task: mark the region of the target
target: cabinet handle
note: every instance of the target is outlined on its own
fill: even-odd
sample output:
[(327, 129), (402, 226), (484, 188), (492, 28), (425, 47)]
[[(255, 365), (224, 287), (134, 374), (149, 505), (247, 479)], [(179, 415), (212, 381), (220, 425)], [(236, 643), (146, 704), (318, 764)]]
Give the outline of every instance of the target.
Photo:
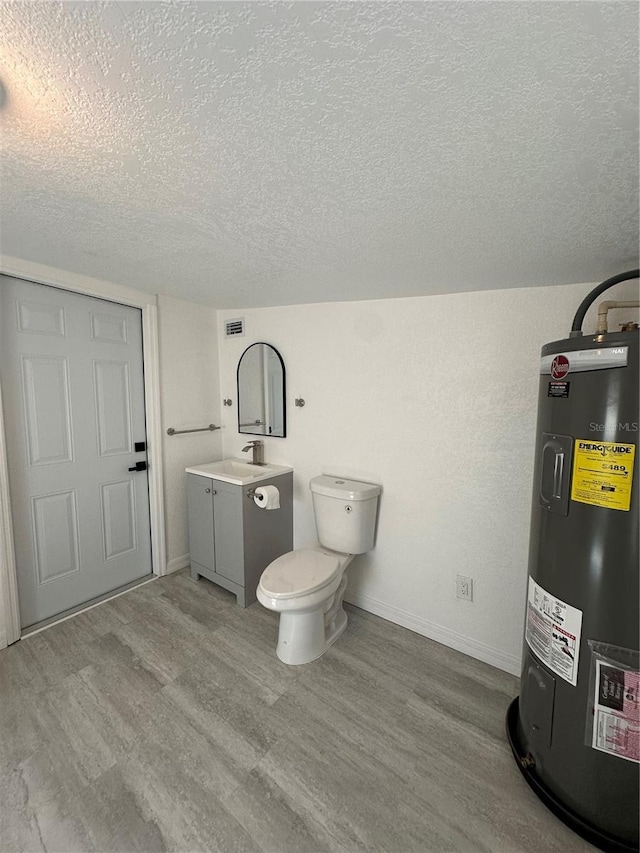
[(211, 489), (210, 488), (206, 488), (205, 491), (207, 493), (211, 493)]

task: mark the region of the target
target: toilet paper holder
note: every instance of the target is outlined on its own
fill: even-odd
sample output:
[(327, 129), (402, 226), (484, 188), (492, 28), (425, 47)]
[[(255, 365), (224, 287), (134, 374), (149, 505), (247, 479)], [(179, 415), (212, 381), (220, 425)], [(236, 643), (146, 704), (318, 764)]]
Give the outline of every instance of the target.
[(252, 499), (258, 508), (269, 510), (276, 510), (280, 509), (280, 494), (278, 488), (274, 485), (268, 484), (247, 490), (247, 496)]
[(256, 488), (253, 488), (248, 490), (246, 494), (248, 498), (253, 500), (256, 496)]

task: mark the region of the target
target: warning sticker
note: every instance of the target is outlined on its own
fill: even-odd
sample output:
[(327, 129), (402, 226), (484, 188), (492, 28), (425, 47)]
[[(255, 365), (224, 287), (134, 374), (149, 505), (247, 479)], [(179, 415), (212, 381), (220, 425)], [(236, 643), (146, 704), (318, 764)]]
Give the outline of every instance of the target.
[(630, 508), (635, 448), (635, 444), (626, 444), (601, 442), (585, 439), (575, 439), (575, 446), (571, 498), (575, 501), (627, 512)]
[(567, 381), (550, 381), (548, 385), (548, 397), (561, 398), (568, 398), (571, 383)]
[(592, 743), (593, 748), (640, 764), (640, 672), (627, 670), (596, 659), (593, 738)]
[(565, 680), (575, 686), (577, 681), (582, 615), (582, 611), (571, 606), (550, 594), (529, 577), (525, 640), (532, 651), (546, 666)]

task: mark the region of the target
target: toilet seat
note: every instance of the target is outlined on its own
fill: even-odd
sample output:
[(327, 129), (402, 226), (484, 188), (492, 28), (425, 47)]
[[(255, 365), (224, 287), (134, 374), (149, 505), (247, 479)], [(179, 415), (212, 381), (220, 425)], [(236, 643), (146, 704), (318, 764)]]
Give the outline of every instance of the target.
[(340, 562), (338, 558), (317, 550), (301, 549), (284, 554), (272, 562), (263, 572), (260, 582), (261, 591), (271, 599), (284, 600), (311, 594), (330, 584), (340, 572)]

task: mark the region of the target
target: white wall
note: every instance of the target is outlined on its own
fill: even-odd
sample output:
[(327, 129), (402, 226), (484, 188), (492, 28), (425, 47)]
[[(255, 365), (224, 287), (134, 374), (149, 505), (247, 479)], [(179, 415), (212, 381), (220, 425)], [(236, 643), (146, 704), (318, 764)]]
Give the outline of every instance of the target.
[(158, 296), (160, 363), (161, 405), (163, 431), (165, 513), (168, 571), (176, 570), (189, 564), (186, 498), (186, 478), (184, 470), (187, 466), (221, 458), (221, 432), (202, 432), (183, 435), (167, 436), (166, 431), (170, 426), (177, 430), (203, 427), (211, 423), (220, 424), (220, 406), (216, 314), (214, 308), (167, 297)]
[[(245, 441), (237, 432), (236, 364), (243, 349), (255, 340), (271, 341), (282, 353), (287, 369), (288, 439), (266, 439), (268, 460), (295, 466), (295, 547), (313, 544), (315, 533), (307, 480), (319, 472), (339, 473), (383, 483), (377, 547), (371, 554), (358, 558), (350, 570), (350, 599), (370, 610), (510, 670), (518, 671), (526, 557), (539, 347), (548, 340), (565, 337), (577, 304), (592, 285), (570, 286), (418, 298), (219, 312), (209, 307), (165, 297), (158, 297), (167, 555), (169, 571), (189, 564), (184, 467), (191, 464), (239, 454)], [(454, 598), (454, 573), (472, 574), (476, 582), (473, 605)], [(241, 315), (247, 319), (247, 337), (226, 340), (219, 332), (225, 319)], [(165, 429), (203, 426), (211, 422), (223, 424), (223, 432), (167, 437)], [(608, 298), (637, 298), (637, 285), (625, 284), (607, 294)], [(0, 583), (0, 649), (4, 632), (4, 587)], [(220, 396), (231, 397), (235, 406), (220, 410)], [(303, 409), (293, 407), (295, 395), (307, 399)], [(29, 276), (45, 280), (46, 268)], [(612, 317), (611, 328), (630, 311)], [(453, 451), (441, 447), (443, 438), (455, 447)], [(584, 328), (593, 327), (592, 311)]]
[[(320, 304), (218, 312), (219, 329), (226, 318), (245, 316), (246, 337), (220, 340), (221, 394), (234, 400), (234, 409), (223, 409), (223, 455), (238, 455), (244, 441), (234, 428), (237, 411), (235, 372), (238, 359), (245, 346), (260, 340), (272, 343), (282, 354), (287, 370), (287, 439), (265, 438), (267, 461), (294, 465), (295, 490), (295, 547), (312, 546), (316, 536), (307, 481), (318, 473), (331, 473), (383, 484), (376, 548), (355, 560), (349, 571), (349, 600), (375, 613), (517, 674), (520, 666), (540, 348), (546, 342), (567, 337), (576, 307), (593, 285), (572, 285), (387, 300)], [(474, 577), (474, 603), (455, 599), (455, 573)], [(304, 409), (292, 405), (297, 395), (307, 400)]]

